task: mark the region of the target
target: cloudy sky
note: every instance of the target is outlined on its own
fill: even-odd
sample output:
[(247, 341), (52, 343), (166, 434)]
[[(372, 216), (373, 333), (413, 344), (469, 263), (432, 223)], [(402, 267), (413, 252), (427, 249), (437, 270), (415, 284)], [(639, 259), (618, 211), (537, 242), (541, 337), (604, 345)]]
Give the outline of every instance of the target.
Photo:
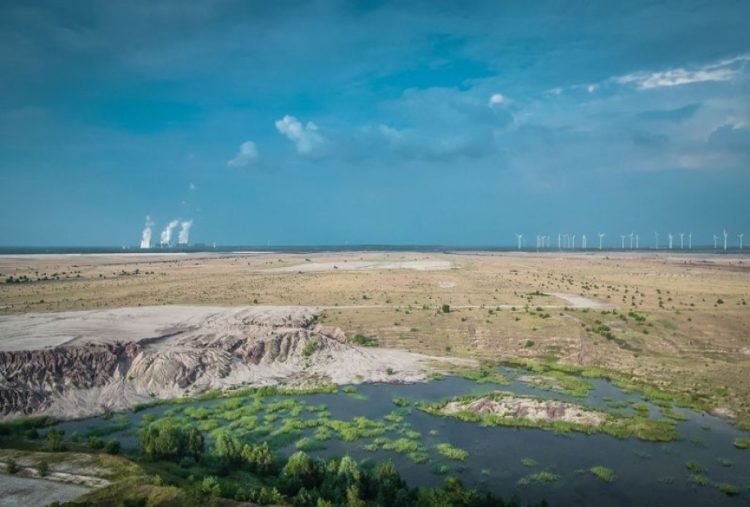
[(191, 241), (251, 245), (372, 243), (490, 245), (515, 243), (514, 233), (607, 233), (607, 241), (619, 244), (621, 233), (635, 231), (652, 242), (653, 232), (691, 232), (705, 244), (725, 226), (732, 235), (750, 228), (750, 4), (743, 0), (518, 1), (457, 2), (370, 1), (14, 1), (0, 2), (0, 245), (137, 245), (147, 214), (156, 223), (154, 236), (173, 219), (193, 220)]

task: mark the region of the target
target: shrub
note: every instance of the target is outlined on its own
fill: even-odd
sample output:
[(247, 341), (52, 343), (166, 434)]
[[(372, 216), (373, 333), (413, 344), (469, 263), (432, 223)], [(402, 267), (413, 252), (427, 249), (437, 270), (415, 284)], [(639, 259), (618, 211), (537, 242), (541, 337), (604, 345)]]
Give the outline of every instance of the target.
[(308, 357), (309, 357), (313, 354), (318, 350), (319, 346), (318, 342), (314, 341), (308, 341), (303, 348), (302, 352), (303, 356)]
[(595, 466), (590, 469), (592, 474), (606, 482), (612, 482), (614, 479), (614, 474), (613, 470), (603, 466)]
[(96, 436), (90, 436), (88, 439), (88, 445), (90, 449), (95, 450), (99, 450), (103, 449), (104, 445), (103, 441), (100, 437)]
[(55, 452), (59, 452), (64, 451), (66, 447), (63, 441), (63, 437), (64, 433), (54, 428), (50, 428), (47, 432), (47, 446), (49, 450)]
[(239, 440), (231, 433), (224, 429), (216, 431), (215, 438), (213, 454), (226, 462), (234, 462), (241, 458), (242, 449)]
[(448, 443), (439, 443), (436, 447), (437, 451), (441, 454), (451, 459), (463, 461), (469, 456), (468, 452), (462, 449), (454, 447)]
[(353, 339), (356, 344), (361, 346), (370, 347), (374, 347), (378, 345), (378, 341), (376, 338), (360, 334), (356, 334)]
[(19, 468), (16, 461), (12, 458), (9, 458), (7, 462), (6, 470), (8, 474), (15, 474), (18, 472)]
[(250, 466), (253, 471), (259, 474), (267, 474), (272, 472), (275, 467), (275, 457), (271, 451), (266, 441), (256, 447), (249, 444), (244, 445), (241, 452), (242, 457)]
[(36, 468), (41, 477), (46, 477), (49, 473), (49, 466), (47, 462), (46, 461), (42, 461), (37, 464)]
[(114, 455), (119, 454), (121, 449), (121, 443), (116, 439), (111, 439), (107, 441), (104, 447), (104, 451), (109, 454)]
[(448, 304), (443, 304), (441, 308), (442, 313), (450, 313), (450, 305)]
[(186, 456), (190, 456), (198, 460), (203, 453), (204, 441), (202, 433), (192, 426), (179, 424), (175, 421), (169, 418), (152, 422), (141, 431), (139, 437), (141, 448), (145, 456), (150, 459), (171, 459), (178, 460)]

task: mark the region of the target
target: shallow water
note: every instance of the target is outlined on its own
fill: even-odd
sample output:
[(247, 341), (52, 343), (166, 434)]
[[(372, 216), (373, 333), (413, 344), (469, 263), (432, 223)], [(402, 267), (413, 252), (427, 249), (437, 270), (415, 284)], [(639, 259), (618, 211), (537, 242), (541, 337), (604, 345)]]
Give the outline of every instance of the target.
[[(637, 439), (618, 439), (610, 436), (573, 433), (559, 435), (546, 430), (499, 427), (483, 427), (478, 424), (430, 415), (415, 409), (403, 420), (423, 436), (419, 441), (429, 450), (430, 463), (416, 465), (403, 454), (382, 450), (373, 452), (363, 449), (373, 438), (366, 438), (353, 442), (344, 442), (335, 437), (324, 442), (326, 448), (309, 454), (325, 457), (349, 454), (358, 459), (392, 459), (409, 485), (439, 486), (445, 478), (432, 472), (435, 463), (449, 466), (449, 475), (461, 478), (467, 486), (492, 491), (506, 498), (515, 495), (524, 503), (547, 499), (550, 505), (667, 506), (701, 505), (710, 506), (750, 504), (750, 450), (738, 450), (731, 444), (737, 436), (749, 436), (721, 419), (689, 410), (674, 408), (675, 412), (690, 418), (676, 425), (682, 440), (664, 443), (645, 442)], [(605, 408), (610, 401), (645, 402), (640, 395), (622, 391), (607, 381), (589, 379), (595, 387), (587, 398), (578, 398), (536, 388), (515, 379), (510, 385), (481, 384), (450, 376), (444, 380), (412, 385), (374, 384), (356, 386), (359, 396), (343, 393), (290, 396), (311, 405), (327, 405), (332, 419), (349, 420), (360, 415), (378, 421), (396, 408), (392, 398), (401, 397), (414, 401), (439, 401), (457, 395), (503, 390), (586, 404), (593, 407)], [(105, 438), (116, 437), (126, 447), (136, 447), (135, 431), (144, 415), (150, 413), (161, 415), (175, 409), (180, 412), (189, 406), (213, 407), (227, 400), (219, 399), (180, 405), (164, 405), (122, 414), (132, 422), (128, 430), (113, 433)], [(691, 473), (684, 467), (687, 460), (699, 461), (706, 469), (706, 475), (712, 483), (730, 483), (742, 490), (738, 497), (728, 497), (713, 485), (700, 486), (690, 483)], [(67, 435), (76, 430), (83, 436), (93, 428), (100, 428), (113, 423), (100, 417), (60, 423)], [(470, 452), (464, 462), (449, 459), (439, 454), (433, 447), (442, 441)], [(519, 485), (519, 478), (541, 471), (549, 471), (561, 476), (559, 481)], [(616, 476), (614, 482), (606, 483), (589, 472), (590, 467), (600, 465), (612, 469)], [(522, 458), (531, 458), (539, 464), (530, 468), (521, 464)], [(660, 417), (660, 409), (649, 403), (650, 417)], [(511, 379), (520, 375), (518, 370), (502, 369)], [(733, 464), (729, 467), (719, 465), (718, 458), (728, 458)], [(290, 454), (296, 449), (292, 443), (278, 450)], [(267, 403), (287, 396), (265, 398)], [(305, 430), (302, 435), (311, 435), (315, 430)], [(305, 412), (302, 417), (316, 417)], [(385, 434), (394, 438), (402, 435)]]

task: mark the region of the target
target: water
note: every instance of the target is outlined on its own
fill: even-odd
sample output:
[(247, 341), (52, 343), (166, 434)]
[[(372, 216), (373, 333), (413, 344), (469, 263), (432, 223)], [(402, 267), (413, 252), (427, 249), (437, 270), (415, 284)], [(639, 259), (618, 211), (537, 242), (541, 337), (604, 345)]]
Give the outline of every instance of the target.
[[(403, 454), (382, 450), (372, 452), (363, 449), (373, 438), (366, 438), (353, 442), (343, 442), (336, 437), (324, 442), (327, 448), (309, 453), (323, 457), (340, 456), (347, 453), (360, 460), (392, 459), (409, 485), (439, 486), (445, 478), (432, 472), (435, 464), (448, 465), (450, 475), (458, 477), (468, 486), (483, 490), (490, 490), (507, 498), (514, 494), (523, 502), (536, 502), (546, 498), (553, 505), (597, 505), (620, 506), (638, 505), (671, 506), (698, 505), (713, 506), (750, 504), (750, 450), (738, 450), (731, 444), (735, 438), (749, 435), (718, 418), (684, 409), (674, 410), (689, 419), (676, 425), (682, 440), (664, 443), (573, 433), (560, 435), (545, 430), (482, 426), (449, 418), (436, 417), (414, 409), (404, 419), (412, 429), (422, 434), (420, 441), (429, 451), (430, 463), (416, 464)], [(576, 402), (602, 408), (613, 401), (644, 402), (640, 395), (621, 391), (608, 381), (592, 380), (594, 388), (585, 400), (536, 388), (517, 380), (506, 386), (483, 384), (450, 376), (444, 380), (412, 385), (374, 384), (357, 386), (358, 395), (342, 393), (290, 396), (309, 405), (326, 405), (333, 419), (350, 420), (360, 415), (377, 421), (397, 408), (392, 401), (397, 396), (413, 401), (439, 401), (455, 395), (490, 392), (497, 389)], [(186, 407), (215, 407), (227, 400), (207, 400), (185, 405), (162, 405), (134, 413), (123, 413), (132, 423), (128, 430), (112, 433), (126, 447), (136, 447), (135, 431), (144, 415), (150, 413), (162, 415), (170, 411), (183, 412)], [(713, 485), (700, 486), (690, 483), (691, 473), (684, 467), (687, 460), (699, 461), (706, 469), (706, 476), (714, 483), (731, 483), (742, 490), (738, 497), (728, 497)], [(76, 430), (83, 435), (91, 429), (111, 425), (110, 421), (98, 417), (60, 423), (67, 435)], [(435, 451), (434, 446), (442, 441), (470, 452), (465, 462), (448, 459)], [(561, 475), (561, 479), (555, 482), (520, 485), (518, 479), (541, 470)], [(597, 464), (614, 470), (615, 480), (609, 484), (591, 474), (589, 469)], [(290, 454), (296, 450), (291, 442), (277, 450), (283, 454)], [(661, 409), (649, 403), (651, 417), (659, 417)], [(531, 458), (539, 464), (529, 468), (520, 462), (525, 458)], [(734, 464), (729, 467), (719, 465), (718, 458), (727, 458)], [(520, 372), (505, 369), (504, 374), (517, 377)], [(264, 400), (268, 403), (287, 397), (271, 397)], [(305, 430), (302, 435), (311, 435), (315, 430)], [(304, 418), (316, 416), (305, 411)], [(394, 439), (403, 435), (386, 434)]]

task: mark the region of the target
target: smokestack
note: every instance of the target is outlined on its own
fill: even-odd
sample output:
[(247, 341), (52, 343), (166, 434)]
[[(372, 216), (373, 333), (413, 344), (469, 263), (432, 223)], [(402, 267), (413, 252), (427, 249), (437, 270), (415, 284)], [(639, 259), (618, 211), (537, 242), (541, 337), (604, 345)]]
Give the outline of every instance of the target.
[(150, 218), (150, 216), (146, 216), (146, 220), (144, 228), (142, 232), (142, 240), (141, 238), (140, 248), (147, 249), (151, 248), (152, 226), (153, 228), (154, 222)]
[(179, 220), (172, 220), (164, 229), (161, 233), (160, 240), (160, 246), (170, 246), (171, 238), (173, 230), (179, 225)]
[(193, 222), (192, 220), (188, 220), (181, 223), (181, 227), (178, 236), (178, 243), (181, 245), (187, 245), (189, 241), (190, 230), (192, 226)]

